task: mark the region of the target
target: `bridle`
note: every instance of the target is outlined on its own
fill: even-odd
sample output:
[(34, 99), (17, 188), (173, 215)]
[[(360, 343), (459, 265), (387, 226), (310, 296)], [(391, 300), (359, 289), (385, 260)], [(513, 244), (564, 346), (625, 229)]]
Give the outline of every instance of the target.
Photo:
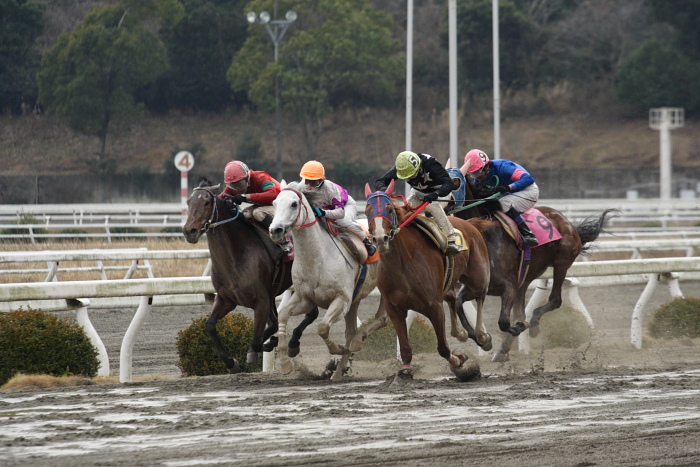
[(298, 221), (301, 214), (301, 209), (303, 205), (304, 209), (304, 220), (308, 219), (309, 217), (313, 217), (313, 221), (309, 222), (299, 225), (299, 228), (305, 228), (315, 224), (319, 220), (313, 215), (310, 216), (307, 208), (303, 201), (303, 196), (301, 192), (295, 189), (288, 187), (282, 189), (282, 191), (290, 191), (297, 195), (299, 199), (299, 207), (295, 218), (291, 225), (293, 226), (297, 225), (297, 221)]
[(194, 192), (198, 191), (198, 190), (207, 192), (212, 198), (212, 210), (209, 218), (207, 222), (200, 228), (200, 232), (205, 233), (210, 229), (214, 228), (226, 223), (236, 220), (240, 214), (241, 210), (237, 205), (236, 208), (236, 214), (231, 218), (226, 219), (219, 221), (219, 213), (216, 194), (208, 187), (195, 187), (191, 196), (194, 196)]
[(398, 219), (395, 210), (391, 215), (385, 206), (392, 204), (391, 198), (386, 192), (378, 191), (367, 197), (367, 204), (372, 207), (372, 213), (377, 213), (367, 220), (370, 225), (376, 217), (383, 218), (390, 222), (392, 227), (389, 233), (389, 240), (392, 240), (399, 230), (398, 225)]

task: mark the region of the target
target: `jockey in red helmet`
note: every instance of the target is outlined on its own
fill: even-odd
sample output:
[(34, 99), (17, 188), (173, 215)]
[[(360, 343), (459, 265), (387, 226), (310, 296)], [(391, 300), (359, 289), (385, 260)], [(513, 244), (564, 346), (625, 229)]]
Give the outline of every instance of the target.
[[(243, 161), (234, 160), (227, 164), (224, 171), (224, 180), (227, 186), (219, 196), (225, 199), (230, 199), (234, 204), (250, 203), (251, 205), (242, 210), (244, 217), (249, 220), (252, 218), (265, 228), (269, 228), (274, 214), (272, 203), (280, 191), (280, 183), (264, 171), (251, 171)], [(291, 250), (291, 244), (287, 242), (279, 244), (287, 253)]]

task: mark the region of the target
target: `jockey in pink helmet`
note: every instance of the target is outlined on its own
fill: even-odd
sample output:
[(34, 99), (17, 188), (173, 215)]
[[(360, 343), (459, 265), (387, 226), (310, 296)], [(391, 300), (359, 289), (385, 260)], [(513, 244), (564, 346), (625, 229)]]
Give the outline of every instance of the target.
[(539, 243), (522, 216), (521, 213), (534, 206), (539, 198), (539, 189), (533, 178), (523, 167), (516, 163), (505, 159), (490, 160), (488, 156), (484, 151), (477, 149), (472, 149), (465, 155), (464, 162), (460, 170), (470, 180), (475, 196), (481, 198), (487, 196), (495, 191), (504, 194), (498, 200), (502, 210), (515, 221), (521, 234), (523, 244), (529, 246), (535, 246)]

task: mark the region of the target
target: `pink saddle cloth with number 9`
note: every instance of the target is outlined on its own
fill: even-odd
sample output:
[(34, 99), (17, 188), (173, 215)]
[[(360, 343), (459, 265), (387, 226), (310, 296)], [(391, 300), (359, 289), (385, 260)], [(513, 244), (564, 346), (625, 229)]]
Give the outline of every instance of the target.
[[(530, 208), (520, 215), (525, 220), (538, 241), (538, 246), (563, 238), (552, 222), (536, 208)], [(502, 223), (507, 225), (507, 232), (517, 240), (519, 234), (517, 226), (513, 220), (501, 211), (495, 211), (496, 216)]]

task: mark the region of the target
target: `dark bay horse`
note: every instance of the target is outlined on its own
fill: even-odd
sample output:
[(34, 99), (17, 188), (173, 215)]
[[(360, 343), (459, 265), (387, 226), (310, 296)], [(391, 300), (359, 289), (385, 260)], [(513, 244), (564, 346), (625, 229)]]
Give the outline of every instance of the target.
[(454, 331), (456, 325), (455, 316), (462, 303), (457, 304), (454, 288), (459, 281), (463, 287), (461, 293), (463, 299), (477, 301), (477, 323), (470, 335), (475, 334), (475, 340), (486, 350), (491, 349), (491, 337), (485, 332), (481, 317), (483, 303), (488, 289), (490, 273), (488, 251), (481, 234), (468, 222), (453, 217), (449, 220), (463, 235), (467, 249), (448, 258), (417, 226), (413, 221), (398, 229), (413, 213), (411, 208), (393, 203), (392, 198), (393, 181), (385, 192), (380, 191), (372, 193), (367, 184), (365, 191), (368, 200), (366, 210), (370, 233), (380, 253), (377, 285), (386, 301), (386, 308), (397, 334), (403, 367), (399, 374), (411, 374), (412, 349), (409, 342), (406, 319), (409, 308), (429, 318), (436, 334), (439, 354), (448, 361), (456, 375), (467, 358), (465, 354), (453, 354), (448, 345), (446, 337), (443, 301), (448, 301)]
[[(529, 327), (531, 337), (536, 337), (540, 332), (539, 321), (544, 314), (560, 307), (562, 303), (561, 290), (568, 270), (579, 255), (585, 252), (598, 237), (602, 230), (607, 217), (616, 210), (611, 209), (605, 210), (596, 218), (586, 219), (574, 226), (562, 213), (550, 207), (536, 206), (544, 217), (536, 219), (542, 226), (554, 225), (563, 238), (532, 248), (529, 267), (524, 278), (519, 278), (520, 270), (521, 250), (497, 220), (474, 207), (456, 212), (456, 216), (468, 220), (484, 236), (491, 259), (491, 278), (488, 294), (501, 297), (501, 307), (498, 323), (501, 331), (508, 333), (500, 348), (493, 356), (492, 361), (507, 361), (513, 338)], [(549, 267), (553, 268), (552, 288), (547, 303), (535, 309), (529, 323), (525, 323), (525, 300), (528, 287), (532, 281), (539, 278)], [(466, 199), (470, 200), (474, 199), (468, 183), (466, 189)], [(511, 326), (511, 314), (516, 323)]]
[[(189, 243), (196, 244), (202, 234), (206, 233), (212, 266), (211, 276), (216, 295), (211, 313), (206, 323), (206, 329), (212, 340), (217, 353), (232, 374), (240, 370), (237, 360), (230, 357), (222, 345), (216, 331), (216, 323), (239, 305), (254, 309), (254, 337), (248, 352), (248, 364), (256, 361), (262, 351), (271, 351), (276, 345), (275, 334), (278, 330), (277, 309), (274, 299), (292, 286), (291, 274), (292, 262), (283, 262), (277, 259), (279, 248), (266, 234), (244, 218), (239, 207), (234, 204), (230, 209), (218, 195), (220, 184), (214, 186), (203, 178), (188, 199), (188, 217), (183, 229), (183, 235)], [(294, 332), (293, 339), (297, 342), (303, 331), (318, 315), (318, 309), (310, 313)], [(269, 344), (262, 345), (270, 338)]]

